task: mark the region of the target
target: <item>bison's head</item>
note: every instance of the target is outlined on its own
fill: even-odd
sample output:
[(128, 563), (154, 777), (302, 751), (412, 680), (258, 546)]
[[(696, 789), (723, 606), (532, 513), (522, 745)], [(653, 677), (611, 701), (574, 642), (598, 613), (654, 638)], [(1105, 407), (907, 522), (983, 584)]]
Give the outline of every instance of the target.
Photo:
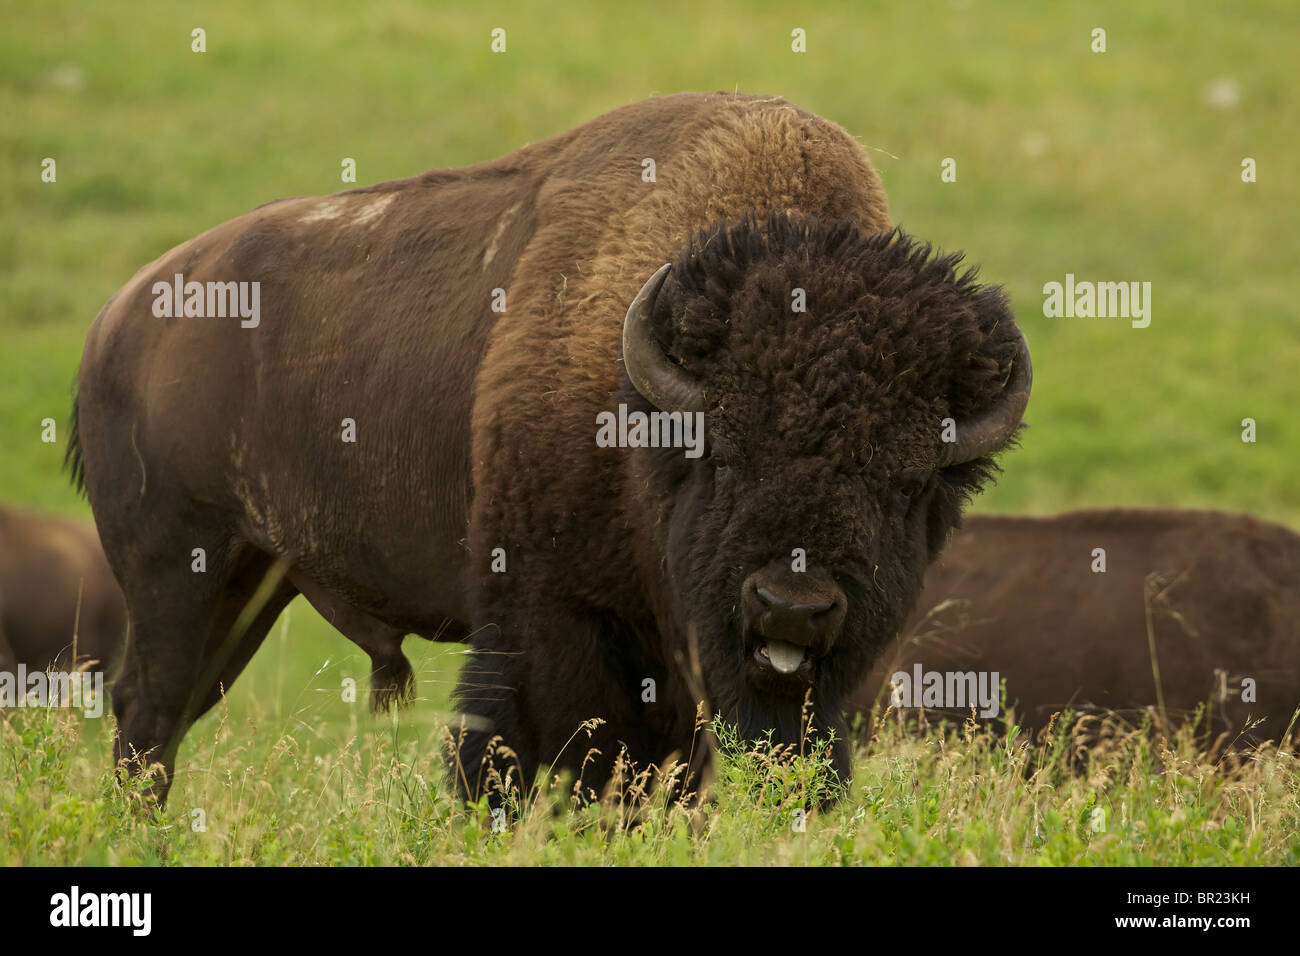
[[(704, 412), (708, 453), (693, 460), (677, 449), (645, 449), (635, 461), (666, 574), (665, 639), (682, 650), (689, 634), (697, 634), (698, 658), (712, 707), (736, 723), (744, 736), (793, 743), (799, 739), (801, 704), (811, 687), (817, 729), (836, 728), (843, 739), (842, 703), (902, 624), (964, 503), (996, 469), (990, 456), (1013, 440), (1029, 397), (1030, 359), (1002, 292), (955, 272), (960, 256), (938, 258), (900, 232), (865, 237), (853, 224), (828, 224), (773, 214), (707, 230), (647, 282), (627, 313), (623, 341), (627, 403), (644, 411)], [(846, 773), (847, 748), (839, 749), (836, 765)]]

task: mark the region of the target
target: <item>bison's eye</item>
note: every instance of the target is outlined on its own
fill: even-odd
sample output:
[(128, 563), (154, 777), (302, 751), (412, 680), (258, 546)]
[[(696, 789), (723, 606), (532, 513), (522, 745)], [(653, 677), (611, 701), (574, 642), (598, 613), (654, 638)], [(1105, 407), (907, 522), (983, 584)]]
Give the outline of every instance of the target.
[(891, 506), (900, 513), (906, 513), (915, 499), (921, 495), (926, 485), (925, 481), (918, 478), (906, 478), (895, 485), (891, 492)]
[(729, 442), (716, 438), (710, 438), (708, 458), (714, 468), (715, 476), (721, 478), (730, 475), (730, 470), (735, 460), (734, 447)]

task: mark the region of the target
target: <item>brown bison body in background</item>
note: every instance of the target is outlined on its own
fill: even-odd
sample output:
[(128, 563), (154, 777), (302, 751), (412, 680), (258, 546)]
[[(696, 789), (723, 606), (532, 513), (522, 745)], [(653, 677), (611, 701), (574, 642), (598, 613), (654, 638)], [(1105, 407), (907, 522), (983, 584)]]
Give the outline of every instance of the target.
[[(1080, 712), (1111, 710), (1129, 718), (1159, 706), (1147, 627), (1153, 638), (1164, 705), (1171, 722), (1181, 722), (1205, 704), (1213, 733), (1240, 734), (1251, 720), (1264, 718), (1244, 739), (1280, 739), (1300, 701), (1300, 537), (1288, 529), (1243, 515), (1178, 510), (1100, 510), (1075, 512), (1053, 517), (969, 517), (926, 576), (924, 590), (898, 641), (881, 658), (853, 701), (859, 711), (889, 700), (890, 676), (899, 671), (998, 672), (1020, 725), (1036, 731), (1067, 706)], [(969, 707), (945, 711), (951, 717), (970, 716)], [(1105, 572), (1093, 571), (1102, 556), (1095, 549), (1104, 549)]]
[[(681, 94), (639, 102), (497, 160), (329, 196), (275, 201), (192, 239), (144, 268), (106, 304), (88, 335), (79, 378), (77, 440), (69, 450), (131, 611), (134, 634), (114, 696), (122, 750), (172, 764), (182, 734), (237, 678), (285, 604), (299, 592), (372, 658), (380, 698), (410, 685), (403, 636), (466, 640), (473, 646), (456, 696), (467, 730), (453, 768), (462, 793), (487, 787), (484, 754), (495, 739), (514, 753), (496, 764), (525, 788), (542, 764), (586, 768), (585, 782), (598, 791), (621, 749), (642, 764), (706, 751), (695, 728), (701, 700), (750, 738), (799, 739), (804, 695), (812, 694), (816, 734), (839, 730), (836, 767), (847, 775), (843, 704), (914, 602), (925, 567), (1019, 425), (1030, 388), (1029, 356), (1002, 294), (890, 228), (883, 189), (861, 146), (841, 128), (775, 97)], [(687, 456), (681, 447), (610, 447), (596, 441), (601, 416), (626, 412), (703, 417), (708, 454)], [(175, 283), (258, 283), (260, 318), (167, 316), (159, 304)], [(203, 549), (205, 572), (191, 570), (194, 549)]]
[(13, 672), (20, 662), (30, 670), (52, 667), (69, 671), (81, 662), (97, 661), (97, 670), (109, 671), (122, 648), (126, 629), (126, 613), (121, 593), (106, 562), (94, 527), (84, 523), (0, 507), (0, 671)]

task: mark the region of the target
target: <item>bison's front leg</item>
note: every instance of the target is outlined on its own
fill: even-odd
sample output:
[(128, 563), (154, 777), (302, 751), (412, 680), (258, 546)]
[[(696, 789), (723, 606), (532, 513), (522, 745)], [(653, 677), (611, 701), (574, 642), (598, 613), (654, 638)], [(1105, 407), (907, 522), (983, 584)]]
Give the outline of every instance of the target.
[(470, 659), (463, 669), (455, 698), (464, 719), (457, 766), (452, 767), (460, 794), (470, 799), (495, 790), (510, 776), (510, 785), (527, 793), (540, 766), (580, 778), (582, 796), (600, 795), (611, 778), (621, 753), (641, 762), (662, 759), (668, 752), (646, 729), (641, 701), (641, 678), (628, 660), (616, 630), (597, 617), (551, 608), (535, 608), (527, 612), (505, 611), (476, 622)]
[(521, 802), (531, 789), (538, 766), (536, 736), (528, 719), (518, 652), (510, 649), (496, 627), (475, 628), (469, 659), (462, 669), (453, 700), (461, 713), (450, 729), (453, 737), (447, 767), (461, 799), (476, 800), (484, 795), (490, 796), (495, 807), (508, 795), (508, 802)]

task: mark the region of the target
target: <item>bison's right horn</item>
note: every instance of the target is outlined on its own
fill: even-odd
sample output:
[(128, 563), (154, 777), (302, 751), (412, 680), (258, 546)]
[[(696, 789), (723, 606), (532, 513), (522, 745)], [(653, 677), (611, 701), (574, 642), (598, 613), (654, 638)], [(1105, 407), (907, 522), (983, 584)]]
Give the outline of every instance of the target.
[(665, 264), (648, 280), (632, 302), (626, 315), (623, 331), (623, 360), (629, 379), (638, 392), (657, 408), (664, 411), (701, 412), (710, 408), (702, 390), (681, 367), (672, 362), (652, 336), (650, 325), (655, 299), (670, 269), (670, 264)]
[(997, 403), (981, 416), (969, 422), (958, 423), (956, 441), (942, 444), (939, 467), (946, 467), (971, 461), (1003, 447), (1018, 427), (1026, 409), (1032, 385), (1032, 366), (1026, 341), (1021, 335), (1017, 354), (1013, 361), (1008, 380)]

